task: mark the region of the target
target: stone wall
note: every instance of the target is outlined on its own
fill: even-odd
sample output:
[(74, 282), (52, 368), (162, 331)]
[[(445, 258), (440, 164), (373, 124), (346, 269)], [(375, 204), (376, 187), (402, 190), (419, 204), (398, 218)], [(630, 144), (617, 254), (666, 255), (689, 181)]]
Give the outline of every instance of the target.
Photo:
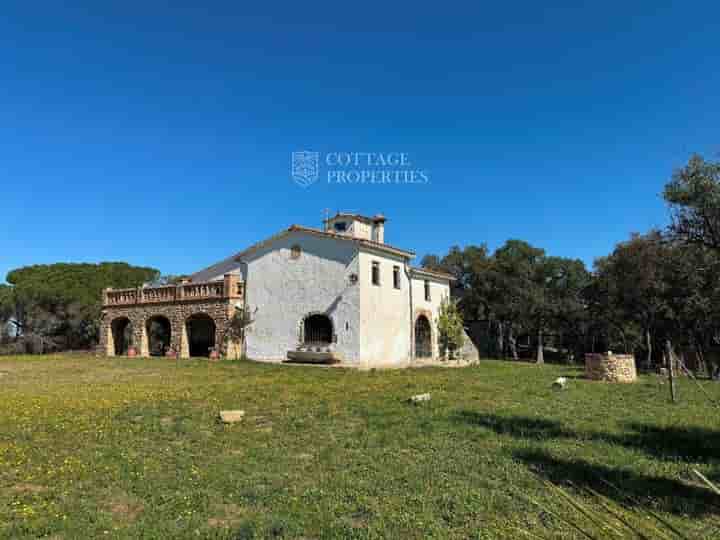
[(637, 375), (634, 355), (601, 354), (593, 353), (587, 353), (585, 356), (585, 371), (587, 379), (614, 382), (633, 382), (637, 380)]
[(170, 338), (171, 348), (181, 357), (189, 357), (189, 347), (187, 322), (192, 316), (209, 316), (215, 324), (215, 346), (219, 347), (222, 354), (234, 356), (238, 354), (238, 345), (226, 343), (225, 334), (235, 310), (235, 302), (224, 298), (182, 302), (119, 306), (105, 306), (102, 316), (100, 334), (100, 352), (109, 356), (115, 356), (114, 337), (112, 331), (112, 322), (118, 319), (127, 318), (132, 326), (133, 345), (139, 356), (149, 356), (149, 346), (147, 328), (150, 319), (157, 316), (165, 317), (170, 323), (171, 334)]

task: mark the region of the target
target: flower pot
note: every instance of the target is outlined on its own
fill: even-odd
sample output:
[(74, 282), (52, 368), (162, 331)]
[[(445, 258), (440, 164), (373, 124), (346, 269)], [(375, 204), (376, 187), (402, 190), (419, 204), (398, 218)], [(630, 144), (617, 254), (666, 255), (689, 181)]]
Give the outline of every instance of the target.
[(176, 354), (174, 350), (171, 349), (166, 351), (165, 356), (169, 358), (175, 358), (176, 356)]
[(215, 359), (215, 360), (220, 358), (220, 355), (219, 351), (215, 350), (211, 350), (213, 351), (210, 351), (209, 356), (210, 359)]
[(127, 351), (127, 356), (130, 357), (136, 357), (137, 355), (137, 351), (135, 347), (129, 347)]

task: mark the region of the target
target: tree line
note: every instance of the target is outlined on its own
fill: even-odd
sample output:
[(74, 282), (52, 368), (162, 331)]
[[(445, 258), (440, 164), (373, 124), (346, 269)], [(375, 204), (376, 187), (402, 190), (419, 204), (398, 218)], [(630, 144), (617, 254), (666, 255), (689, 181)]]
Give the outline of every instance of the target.
[(0, 284), (0, 349), (9, 352), (25, 352), (36, 353), (75, 349), (90, 349), (98, 343), (102, 290), (108, 287), (119, 288), (134, 287), (161, 279), (159, 270), (153, 268), (132, 266), (123, 262), (103, 262), (98, 264), (64, 263), (28, 266), (10, 271), (6, 278), (7, 284)]
[(675, 172), (663, 191), (663, 196), (670, 209), (671, 222), (666, 229), (631, 235), (628, 240), (618, 243), (610, 254), (596, 259), (590, 272), (579, 259), (550, 256), (542, 249), (521, 240), (509, 240), (491, 254), (485, 244), (451, 248), (445, 256), (426, 255), (421, 262), (423, 267), (450, 272), (456, 277), (453, 293), (466, 323), (483, 328), (482, 353), (501, 358), (518, 358), (524, 354), (542, 364), (548, 352), (568, 361), (581, 361), (585, 352), (615, 351), (635, 354), (643, 367), (651, 368), (664, 362), (664, 346), (669, 342), (681, 355), (692, 354), (695, 366), (719, 373), (717, 360), (720, 349), (720, 180), (720, 164), (694, 155), (685, 166)]

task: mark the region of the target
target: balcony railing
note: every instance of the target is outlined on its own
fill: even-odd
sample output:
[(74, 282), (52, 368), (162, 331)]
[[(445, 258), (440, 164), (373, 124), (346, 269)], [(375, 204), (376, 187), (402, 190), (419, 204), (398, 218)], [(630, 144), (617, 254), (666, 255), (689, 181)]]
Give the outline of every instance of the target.
[(145, 287), (126, 289), (107, 289), (104, 291), (103, 306), (122, 306), (204, 300), (209, 299), (238, 298), (242, 297), (243, 287), (243, 282), (233, 275), (227, 275), (222, 281), (202, 282), (186, 282), (175, 285), (170, 285), (154, 287)]

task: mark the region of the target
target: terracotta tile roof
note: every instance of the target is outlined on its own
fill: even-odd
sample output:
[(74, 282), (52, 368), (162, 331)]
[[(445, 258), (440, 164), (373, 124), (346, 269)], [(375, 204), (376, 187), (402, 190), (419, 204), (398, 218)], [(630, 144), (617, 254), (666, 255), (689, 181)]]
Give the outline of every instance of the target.
[(304, 232), (320, 236), (332, 238), (340, 240), (351, 241), (376, 249), (390, 252), (412, 258), (416, 254), (412, 251), (406, 250), (383, 243), (361, 238), (357, 238), (349, 235), (330, 232), (298, 225), (291, 225), (287, 230), (287, 232), (296, 231)]
[(293, 232), (302, 232), (322, 237), (331, 238), (343, 241), (351, 241), (370, 248), (402, 256), (409, 259), (415, 256), (414, 252), (391, 246), (387, 244), (365, 239), (352, 237), (352, 236), (325, 231), (293, 224), (289, 227), (261, 241), (256, 243), (241, 251), (221, 261), (192, 274), (191, 279), (196, 281), (196, 276), (212, 273), (215, 269), (219, 272), (222, 267), (228, 263), (233, 261), (237, 261), (250, 253), (268, 245), (278, 239)]
[(449, 273), (441, 271), (433, 270), (428, 269), (420, 267), (410, 267), (411, 273), (424, 274), (434, 277), (437, 277), (454, 281), (456, 280), (455, 276)]

